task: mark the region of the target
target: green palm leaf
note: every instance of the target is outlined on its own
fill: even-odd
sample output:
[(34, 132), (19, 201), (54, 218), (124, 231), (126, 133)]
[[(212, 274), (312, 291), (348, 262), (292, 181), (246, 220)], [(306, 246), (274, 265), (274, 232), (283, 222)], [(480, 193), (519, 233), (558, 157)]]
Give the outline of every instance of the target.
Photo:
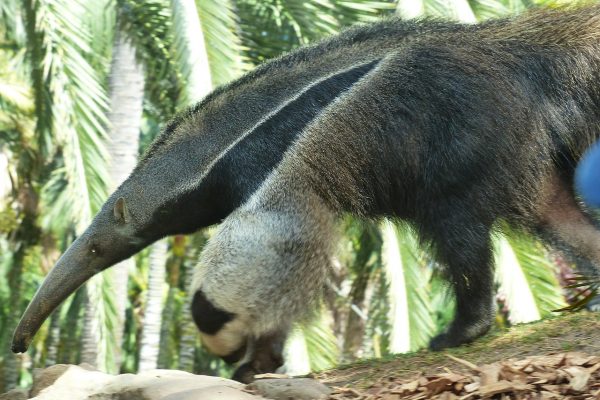
[(286, 351), (289, 356), (286, 357), (286, 366), (287, 372), (294, 375), (305, 374), (311, 371), (318, 371), (333, 367), (337, 364), (340, 354), (337, 339), (333, 333), (328, 320), (326, 318), (326, 313), (324, 309), (321, 309), (315, 318), (308, 322), (295, 327), (286, 345)]
[(553, 311), (566, 305), (565, 300), (562, 294), (562, 290), (556, 276), (556, 267), (548, 258), (542, 245), (530, 237), (522, 233), (513, 231), (508, 231), (507, 240), (512, 248), (519, 263), (532, 294), (538, 309), (542, 317), (550, 316)]
[(468, 23), (472, 23), (476, 22), (475, 15), (471, 6), (467, 0), (452, 0), (448, 1), (444, 0), (399, 0), (397, 6), (397, 13), (401, 16), (408, 19), (422, 17), (426, 16), (431, 17), (447, 19)]
[(396, 226), (389, 222), (385, 222), (382, 226), (384, 268), (390, 284), (389, 291), (389, 301), (391, 310), (390, 317), (391, 326), (390, 349), (391, 353), (405, 352), (418, 349), (426, 345), (433, 332), (435, 327), (432, 316), (427, 288), (431, 274), (428, 268), (414, 232), (406, 225)]
[(141, 2), (136, 0), (116, 0), (118, 13), (119, 29), (126, 33), (136, 50), (137, 56), (144, 68), (146, 79), (146, 95), (152, 107), (147, 111), (152, 111), (156, 120), (165, 121), (172, 117), (180, 104), (181, 90), (183, 86), (181, 74), (174, 55), (175, 39), (173, 33), (172, 13), (169, 0), (150, 0)]
[(106, 155), (103, 144), (105, 135), (107, 100), (97, 72), (91, 67), (86, 58), (91, 51), (88, 43), (92, 41), (90, 33), (85, 27), (77, 23), (86, 12), (80, 2), (53, 1), (38, 3), (36, 26), (37, 36), (42, 38), (40, 49), (44, 56), (41, 60), (31, 60), (41, 62), (43, 87), (34, 87), (37, 99), (36, 104), (44, 103), (42, 109), (36, 109), (36, 114), (41, 116), (38, 120), (38, 130), (53, 132), (62, 152), (61, 162), (64, 166), (54, 173), (49, 187), (56, 187), (56, 181), (63, 181), (65, 190), (59, 193), (48, 193), (54, 195), (46, 204), (50, 210), (46, 220), (51, 220), (54, 227), (60, 224), (64, 226), (74, 221), (80, 232), (91, 220), (92, 215), (97, 211), (106, 197)]
[(502, 236), (498, 236), (494, 238), (496, 273), (496, 278), (500, 285), (499, 292), (508, 308), (508, 318), (511, 323), (524, 323), (538, 320), (541, 316), (535, 301), (532, 290), (525, 276), (522, 260), (518, 258), (514, 249), (506, 238)]
[(249, 61), (243, 57), (243, 51), (239, 29), (239, 22), (231, 1), (207, 0), (197, 0), (196, 2), (200, 19), (202, 23), (202, 27), (205, 39), (213, 85), (216, 86), (226, 83), (238, 77), (244, 72), (251, 68)]
[(254, 63), (258, 63), (281, 54), (299, 46), (322, 38), (337, 32), (344, 26), (348, 26), (358, 22), (371, 21), (395, 8), (390, 2), (378, 1), (359, 1), (321, 0), (309, 2), (298, 0), (236, 0), (235, 4), (238, 11), (244, 46), (249, 49), (247, 55)]

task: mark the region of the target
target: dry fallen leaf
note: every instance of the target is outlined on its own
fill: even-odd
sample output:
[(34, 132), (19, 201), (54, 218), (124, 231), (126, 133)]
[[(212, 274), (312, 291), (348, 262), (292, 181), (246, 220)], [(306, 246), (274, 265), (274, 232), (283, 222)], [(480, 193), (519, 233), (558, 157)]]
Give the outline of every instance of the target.
[(563, 400), (591, 399), (600, 400), (600, 357), (576, 352), (568, 353), (532, 356), (519, 360), (510, 359), (495, 363), (478, 366), (468, 361), (451, 356), (452, 360), (468, 368), (470, 373), (456, 373), (445, 367), (444, 372), (422, 376), (407, 381), (388, 379), (362, 392), (357, 391), (337, 392), (329, 399), (342, 400), (350, 399), (365, 400), (420, 400), (424, 399), (445, 400), (472, 400), (485, 398), (504, 399), (524, 399)]
[(586, 369), (582, 367), (573, 366), (565, 369), (565, 370), (571, 377), (569, 380), (569, 382), (571, 389), (577, 392), (583, 391), (586, 387), (589, 380), (591, 376), (590, 372)]
[(433, 381), (428, 382), (425, 386), (428, 390), (429, 395), (432, 396), (442, 392), (446, 390), (450, 390), (453, 382), (449, 379), (444, 377), (440, 377), (440, 378), (432, 380)]
[(499, 378), (501, 369), (501, 365), (497, 364), (489, 364), (479, 367), (481, 373), (481, 387), (491, 385), (499, 381)]
[(496, 382), (484, 386), (482, 385), (479, 389), (479, 393), (484, 397), (490, 397), (496, 394), (514, 391), (514, 387), (512, 383), (503, 380)]

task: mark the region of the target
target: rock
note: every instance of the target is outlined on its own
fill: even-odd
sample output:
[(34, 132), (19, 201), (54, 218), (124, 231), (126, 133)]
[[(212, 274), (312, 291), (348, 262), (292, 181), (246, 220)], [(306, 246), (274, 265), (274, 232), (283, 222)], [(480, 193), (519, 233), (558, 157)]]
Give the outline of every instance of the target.
[[(96, 370), (87, 365), (57, 365), (41, 370), (35, 370), (34, 384), (30, 392), (31, 400), (55, 400), (59, 399), (80, 400), (262, 400), (270, 399), (279, 400), (295, 399), (300, 400), (314, 400), (327, 398), (331, 391), (328, 387), (312, 379), (304, 378), (275, 378), (276, 374), (267, 379), (260, 379), (247, 386), (228, 379), (198, 375), (176, 370), (154, 370), (133, 374), (110, 375)], [(25, 390), (10, 392), (0, 396), (0, 400), (24, 400), (29, 398)]]
[(269, 399), (280, 400), (287, 400), (291, 399), (298, 400), (309, 400), (326, 399), (331, 392), (330, 388), (319, 382), (308, 378), (292, 378), (288, 379), (264, 379), (258, 380), (248, 385), (248, 388), (256, 391), (263, 396)]
[(89, 370), (84, 367), (70, 365), (65, 368), (54, 368), (46, 374), (43, 370), (39, 373), (40, 377), (48, 377), (47, 381), (54, 376), (54, 384), (39, 389), (36, 394), (35, 400), (54, 400), (58, 399), (81, 400), (184, 400), (188, 399), (199, 400), (239, 400), (264, 399), (261, 397), (245, 392), (245, 386), (241, 383), (222, 378), (198, 375), (180, 371), (170, 370), (157, 370), (147, 371), (137, 374), (125, 374), (114, 376), (97, 371)]
[[(116, 377), (97, 371), (91, 371), (75, 365), (67, 365), (60, 376), (56, 379), (52, 385), (41, 389), (33, 398), (37, 400), (45, 400), (66, 399), (79, 400), (88, 399), (93, 395), (102, 393), (101, 389), (112, 381)], [(95, 400), (104, 400), (99, 396)], [(46, 368), (48, 370), (58, 366)]]
[(33, 384), (31, 389), (29, 392), (29, 397), (34, 397), (38, 395), (41, 391), (47, 387), (52, 385), (60, 376), (64, 374), (71, 365), (63, 364), (58, 364), (42, 369), (34, 369), (33, 374)]
[(0, 394), (0, 400), (25, 400), (29, 398), (27, 390), (18, 388), (19, 389), (14, 389), (7, 392), (3, 394)]
[(265, 398), (258, 396), (239, 390), (228, 387), (221, 387), (214, 386), (206, 388), (185, 391), (172, 394), (161, 399), (162, 400), (258, 400)]

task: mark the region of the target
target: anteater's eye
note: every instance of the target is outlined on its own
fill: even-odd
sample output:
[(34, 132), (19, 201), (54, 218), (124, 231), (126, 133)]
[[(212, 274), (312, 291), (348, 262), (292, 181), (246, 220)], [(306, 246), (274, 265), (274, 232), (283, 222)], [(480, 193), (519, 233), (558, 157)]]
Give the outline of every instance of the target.
[(96, 254), (97, 254), (97, 248), (95, 247), (91, 247), (91, 253)]

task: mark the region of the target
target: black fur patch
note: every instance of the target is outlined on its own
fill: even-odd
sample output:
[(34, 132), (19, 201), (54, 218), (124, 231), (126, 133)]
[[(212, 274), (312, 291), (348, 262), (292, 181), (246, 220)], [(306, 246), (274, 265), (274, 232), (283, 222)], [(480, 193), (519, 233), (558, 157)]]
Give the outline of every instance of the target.
[(192, 316), (199, 330), (204, 333), (209, 335), (213, 335), (219, 331), (226, 323), (232, 320), (236, 315), (216, 308), (204, 295), (200, 289), (194, 295), (191, 307)]
[[(380, 60), (376, 60), (330, 77), (314, 85), (266, 120), (245, 137), (220, 160), (216, 164), (206, 178), (206, 183), (199, 189), (209, 193), (217, 194), (224, 216), (241, 204), (257, 190), (270, 173), (279, 163), (287, 150), (308, 124), (316, 118), (322, 111), (326, 107), (376, 66)], [(207, 191), (206, 186), (212, 188)]]

